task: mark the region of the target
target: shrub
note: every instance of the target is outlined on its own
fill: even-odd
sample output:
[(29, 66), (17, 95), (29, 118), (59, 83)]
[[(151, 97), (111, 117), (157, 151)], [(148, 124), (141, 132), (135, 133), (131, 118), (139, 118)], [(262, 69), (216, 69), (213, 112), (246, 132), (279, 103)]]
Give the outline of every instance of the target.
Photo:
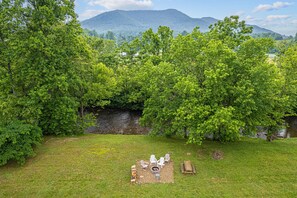
[(30, 156), (34, 156), (34, 152), (33, 147), (39, 144), (42, 139), (42, 132), (40, 128), (36, 126), (30, 124), (26, 124), (20, 121), (16, 120), (17, 121), (13, 121), (6, 125), (0, 126), (0, 166), (4, 165), (10, 160), (14, 160), (21, 165), (25, 163), (25, 158)]

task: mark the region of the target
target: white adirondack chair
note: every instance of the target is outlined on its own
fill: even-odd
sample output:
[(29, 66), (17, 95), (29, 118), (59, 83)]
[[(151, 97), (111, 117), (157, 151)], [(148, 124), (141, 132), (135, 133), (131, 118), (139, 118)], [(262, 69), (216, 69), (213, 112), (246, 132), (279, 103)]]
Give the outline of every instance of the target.
[(157, 160), (155, 156), (156, 155), (151, 155), (150, 158), (150, 164), (154, 164), (157, 165)]
[(141, 159), (140, 164), (143, 169), (146, 169), (148, 166), (149, 165), (147, 161), (146, 163), (143, 159), (142, 161)]
[(158, 167), (159, 165), (162, 169), (164, 165), (165, 167), (165, 158), (163, 157), (161, 157), (160, 160), (157, 161)]
[(170, 162), (170, 154), (166, 153), (168, 154), (165, 154), (165, 162), (168, 163)]

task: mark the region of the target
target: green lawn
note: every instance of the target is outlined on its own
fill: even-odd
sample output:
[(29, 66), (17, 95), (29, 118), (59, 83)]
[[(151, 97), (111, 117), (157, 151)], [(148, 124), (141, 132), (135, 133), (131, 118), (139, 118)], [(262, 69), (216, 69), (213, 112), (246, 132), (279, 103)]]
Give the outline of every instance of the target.
[[(297, 197), (297, 139), (277, 140), (271, 143), (258, 139), (245, 139), (235, 143), (222, 144), (215, 142), (207, 142), (201, 146), (186, 145), (184, 140), (169, 139), (144, 136), (98, 135), (87, 135), (83, 136), (61, 138), (51, 137), (46, 137), (43, 144), (36, 149), (36, 157), (29, 159), (25, 165), (21, 167), (13, 163), (0, 168), (0, 197), (135, 197)], [(148, 159), (151, 153), (158, 157), (168, 152), (171, 153), (175, 168), (174, 175), (176, 181), (172, 184), (152, 184), (134, 185), (130, 184), (130, 167), (137, 159)], [(194, 176), (185, 176), (180, 173), (179, 164), (184, 160), (191, 160), (196, 166), (198, 173)], [(217, 161), (212, 159), (212, 153), (215, 149), (224, 152), (224, 159)]]

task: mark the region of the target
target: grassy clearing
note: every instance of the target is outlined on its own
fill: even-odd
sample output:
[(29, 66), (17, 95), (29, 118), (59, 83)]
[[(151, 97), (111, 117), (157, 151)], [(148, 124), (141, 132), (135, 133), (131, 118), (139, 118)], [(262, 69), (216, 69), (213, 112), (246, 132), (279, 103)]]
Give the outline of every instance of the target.
[[(134, 197), (256, 197), (297, 197), (297, 139), (278, 140), (271, 143), (258, 139), (244, 139), (239, 142), (227, 144), (222, 144), (215, 142), (207, 142), (201, 146), (188, 145), (182, 140), (159, 138), (145, 136), (86, 135), (85, 136), (61, 138), (47, 137), (42, 145), (36, 149), (38, 155), (31, 159), (23, 166), (19, 166), (13, 163), (0, 168), (0, 197)], [(130, 167), (137, 159), (148, 159), (153, 152), (158, 157), (170, 151), (174, 163), (174, 169), (175, 184), (156, 184), (134, 185), (129, 184), (130, 174)], [(196, 166), (198, 173), (194, 176), (185, 176), (180, 173), (179, 164), (184, 160), (191, 160)], [(212, 159), (212, 153), (215, 149), (224, 152), (224, 159), (217, 161)]]

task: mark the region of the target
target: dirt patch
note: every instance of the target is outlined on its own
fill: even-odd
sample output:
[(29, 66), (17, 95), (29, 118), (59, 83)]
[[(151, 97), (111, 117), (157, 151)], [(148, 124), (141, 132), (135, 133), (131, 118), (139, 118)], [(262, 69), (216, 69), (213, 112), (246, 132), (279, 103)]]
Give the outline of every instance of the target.
[(155, 175), (151, 171), (151, 165), (145, 169), (142, 168), (139, 161), (136, 162), (137, 176), (137, 183), (141, 184), (148, 183), (174, 183), (174, 168), (173, 163), (171, 160), (168, 164), (167, 162), (163, 168), (160, 168), (160, 179), (157, 179)]
[(207, 150), (205, 149), (199, 149), (197, 152), (197, 157), (200, 158), (204, 158), (209, 156), (209, 154)]
[(49, 139), (47, 136), (44, 142), (46, 144), (55, 142), (54, 143), (60, 144), (64, 144), (68, 142), (71, 142), (79, 140), (79, 138), (70, 138), (72, 137), (61, 138), (59, 139), (50, 137)]
[(214, 177), (210, 179), (210, 182), (217, 184), (223, 183), (227, 183), (228, 182), (226, 178), (214, 178)]
[(225, 154), (221, 151), (217, 150), (213, 152), (212, 156), (214, 160), (219, 160), (223, 159), (224, 155)]

